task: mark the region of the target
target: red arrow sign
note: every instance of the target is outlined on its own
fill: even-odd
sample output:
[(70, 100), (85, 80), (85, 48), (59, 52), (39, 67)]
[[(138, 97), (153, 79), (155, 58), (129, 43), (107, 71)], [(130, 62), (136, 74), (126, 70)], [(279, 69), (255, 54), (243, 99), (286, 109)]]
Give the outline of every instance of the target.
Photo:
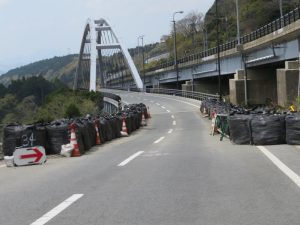
[(35, 163), (39, 161), (43, 155), (38, 148), (29, 148), (26, 150), (32, 150), (37, 154), (31, 154), (21, 155), (20, 157), (21, 159), (36, 158), (35, 162), (34, 160)]

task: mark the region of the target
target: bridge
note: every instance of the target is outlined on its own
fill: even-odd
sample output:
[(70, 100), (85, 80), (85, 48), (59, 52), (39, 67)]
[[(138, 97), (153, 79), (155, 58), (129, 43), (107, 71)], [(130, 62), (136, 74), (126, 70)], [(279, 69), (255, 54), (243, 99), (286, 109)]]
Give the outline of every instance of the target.
[[(298, 67), (297, 61), (299, 56), (300, 15), (298, 7), (282, 17), (252, 32), (241, 37), (239, 41), (235, 40), (207, 50), (178, 59), (179, 75), (179, 80), (182, 90), (201, 92), (212, 94), (218, 94), (218, 60), (220, 63), (221, 85), (221, 94), (228, 97), (232, 103), (237, 104), (245, 103), (245, 91), (247, 94), (248, 101), (253, 104), (263, 104), (268, 98), (282, 106), (290, 104), (296, 98), (298, 91), (298, 79), (297, 75)], [(116, 47), (122, 49), (119, 45), (108, 39), (103, 38), (104, 32), (108, 30), (108, 23), (102, 28), (96, 28), (99, 42), (96, 48), (98, 52), (99, 65), (95, 67), (96, 54), (92, 52), (91, 68), (102, 68), (103, 71), (98, 70), (98, 74), (102, 77), (101, 87), (127, 88), (175, 88), (177, 77), (173, 60), (155, 67), (148, 69), (145, 74), (145, 82), (143, 85), (133, 64), (130, 56), (127, 51), (122, 50), (123, 55), (113, 51)], [(88, 54), (83, 53), (84, 43), (89, 44), (90, 41), (85, 32), (80, 53), (80, 61), (77, 74), (83, 74), (82, 64)], [(105, 57), (99, 50), (109, 50)], [(96, 26), (103, 26), (99, 21), (95, 21)], [(217, 56), (218, 48), (220, 52), (220, 61)], [(89, 21), (87, 28), (92, 24)], [(97, 71), (90, 70), (95, 74)], [(102, 40), (99, 39), (102, 33)], [(95, 75), (90, 79), (94, 79)]]

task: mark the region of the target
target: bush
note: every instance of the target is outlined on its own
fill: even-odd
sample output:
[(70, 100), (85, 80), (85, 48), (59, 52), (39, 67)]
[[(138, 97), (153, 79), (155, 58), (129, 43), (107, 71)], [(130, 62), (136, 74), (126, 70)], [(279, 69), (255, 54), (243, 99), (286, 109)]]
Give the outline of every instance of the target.
[(65, 117), (69, 118), (80, 117), (81, 115), (79, 108), (74, 104), (72, 103), (66, 108), (65, 113)]

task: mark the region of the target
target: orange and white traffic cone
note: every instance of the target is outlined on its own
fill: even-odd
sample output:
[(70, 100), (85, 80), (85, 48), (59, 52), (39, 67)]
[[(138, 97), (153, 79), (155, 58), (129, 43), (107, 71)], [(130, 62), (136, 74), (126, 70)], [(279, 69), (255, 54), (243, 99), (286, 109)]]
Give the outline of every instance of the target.
[(123, 117), (122, 125), (122, 129), (121, 134), (123, 136), (128, 136), (128, 129), (127, 129), (125, 117)]
[(73, 145), (74, 149), (73, 148), (72, 155), (70, 156), (75, 157), (81, 156), (78, 145), (76, 137), (76, 128), (77, 128), (75, 123), (72, 123), (70, 126), (71, 131), (71, 135), (70, 144)]
[(101, 143), (99, 132), (98, 125), (97, 127), (97, 123), (95, 120), (94, 126), (95, 124), (96, 136), (96, 145), (100, 145)]
[(142, 117), (141, 126), (147, 126), (147, 123), (145, 119), (145, 113), (142, 113)]
[(148, 117), (149, 118), (151, 118), (150, 109), (148, 105), (148, 111), (147, 109)]

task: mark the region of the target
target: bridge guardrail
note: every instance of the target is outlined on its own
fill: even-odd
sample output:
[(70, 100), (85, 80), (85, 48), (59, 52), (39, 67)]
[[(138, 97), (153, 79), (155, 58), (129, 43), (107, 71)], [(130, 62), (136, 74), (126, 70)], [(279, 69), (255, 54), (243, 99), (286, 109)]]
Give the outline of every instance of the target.
[(3, 145), (3, 130), (5, 126), (5, 124), (0, 124), (0, 160), (3, 159), (4, 155), (3, 154), (3, 147), (2, 149)]
[[(245, 44), (256, 40), (262, 37), (274, 32), (300, 19), (300, 9), (298, 6), (297, 8), (286, 14), (280, 18), (277, 19), (264, 26), (263, 26), (256, 30), (240, 37), (240, 43)], [(180, 64), (201, 59), (202, 58), (212, 55), (217, 54), (217, 47), (213, 47), (205, 51), (203, 51), (183, 57), (178, 59), (178, 64)], [(238, 44), (238, 40), (234, 40), (220, 45), (219, 46), (220, 53), (221, 52), (236, 48)], [(174, 60), (168, 60), (170, 61), (155, 66), (146, 70), (148, 72), (154, 71), (172, 66), (174, 66)]]
[(147, 88), (146, 91), (148, 93), (162, 94), (169, 95), (177, 96), (194, 99), (199, 100), (211, 99), (215, 99), (217, 100), (219, 99), (219, 95), (210, 94), (198, 92), (188, 91), (173, 89), (154, 88)]

